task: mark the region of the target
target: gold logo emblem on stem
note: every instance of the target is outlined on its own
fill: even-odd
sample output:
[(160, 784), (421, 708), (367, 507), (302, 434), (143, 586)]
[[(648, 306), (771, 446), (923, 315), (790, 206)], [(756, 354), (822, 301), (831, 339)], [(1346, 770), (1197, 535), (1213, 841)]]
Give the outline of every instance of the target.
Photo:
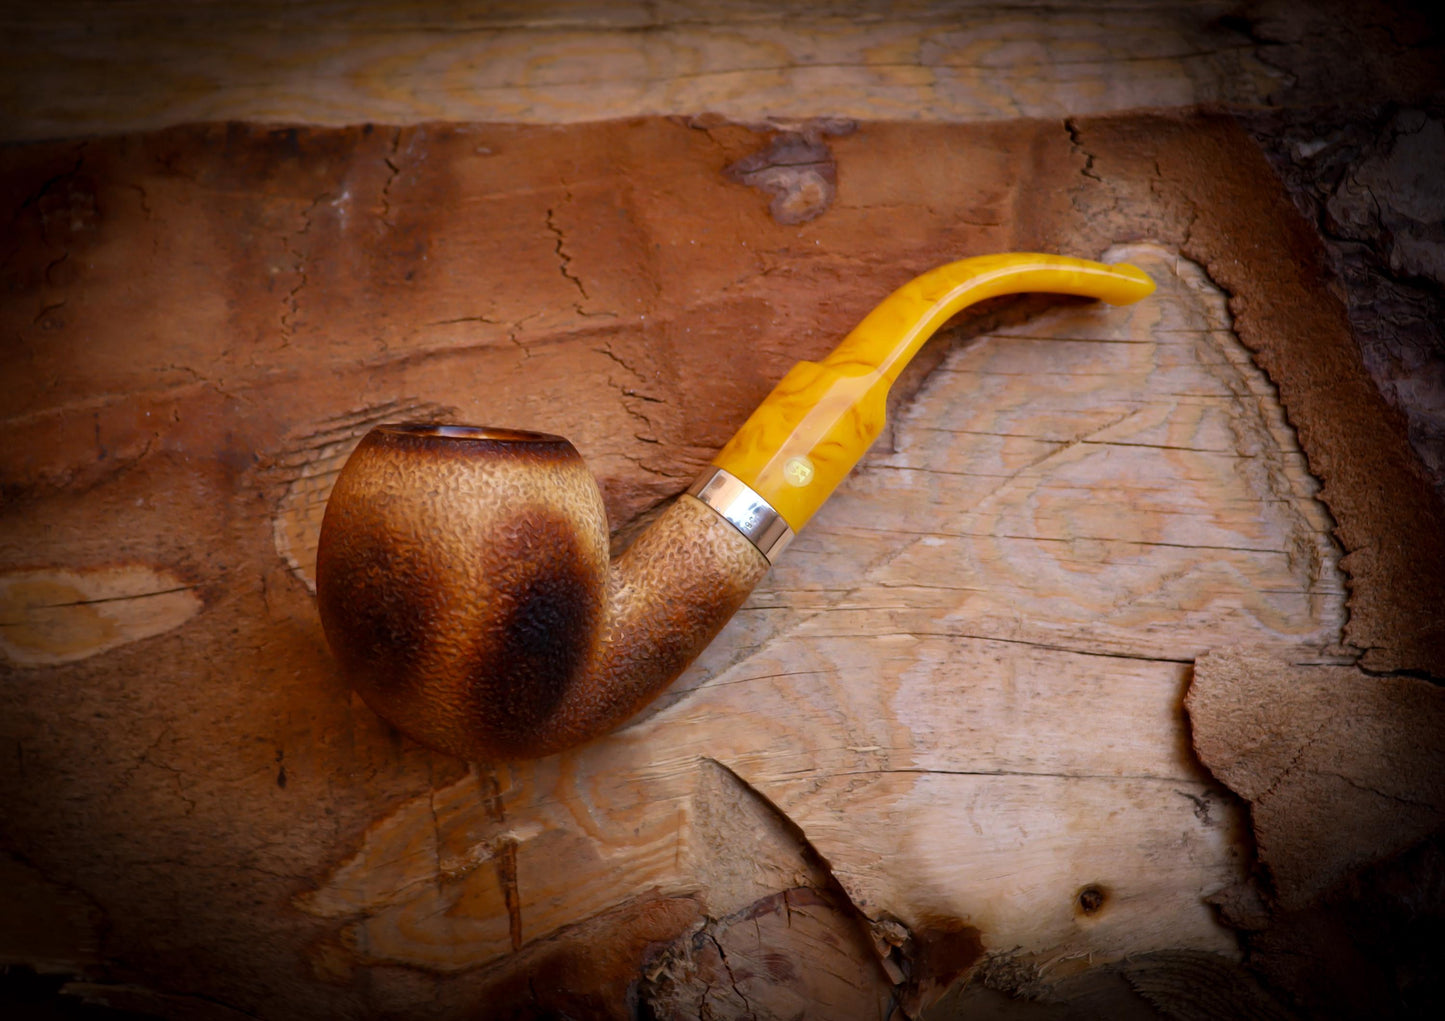
[(796, 456), (789, 459), (784, 465), (783, 472), (785, 480), (791, 485), (798, 487), (806, 486), (812, 481), (815, 471), (813, 463), (805, 456)]

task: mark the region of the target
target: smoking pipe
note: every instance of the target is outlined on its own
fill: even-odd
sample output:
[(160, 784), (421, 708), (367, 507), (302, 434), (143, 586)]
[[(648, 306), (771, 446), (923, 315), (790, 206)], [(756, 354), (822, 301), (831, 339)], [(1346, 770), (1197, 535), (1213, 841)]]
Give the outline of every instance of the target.
[(364, 438), (343, 467), (325, 511), (317, 559), (318, 604), (325, 635), (344, 672), (374, 711), (423, 744), (473, 761), (515, 760), (543, 756), (607, 733), (661, 692), (712, 640), (787, 545), (866, 451), (883, 427), (888, 389), (924, 342), (963, 306), (997, 295), (1037, 291), (1086, 296), (1121, 305), (1153, 292), (1151, 279), (1137, 268), (1036, 253), (967, 258), (925, 273), (890, 294), (822, 361), (795, 364), (696, 481), (617, 559), (609, 563), (609, 529), (599, 488), (576, 449), (562, 437), (542, 433), (456, 425), (404, 424), (377, 427)]

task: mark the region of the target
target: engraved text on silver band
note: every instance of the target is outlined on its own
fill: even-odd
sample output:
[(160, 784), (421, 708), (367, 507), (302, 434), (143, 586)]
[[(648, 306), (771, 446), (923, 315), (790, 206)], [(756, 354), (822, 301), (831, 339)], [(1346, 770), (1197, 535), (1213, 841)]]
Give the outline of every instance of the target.
[(687, 492), (706, 504), (740, 531), (772, 563), (793, 538), (794, 533), (785, 520), (771, 505), (751, 488), (727, 471), (719, 468), (713, 468), (699, 476)]

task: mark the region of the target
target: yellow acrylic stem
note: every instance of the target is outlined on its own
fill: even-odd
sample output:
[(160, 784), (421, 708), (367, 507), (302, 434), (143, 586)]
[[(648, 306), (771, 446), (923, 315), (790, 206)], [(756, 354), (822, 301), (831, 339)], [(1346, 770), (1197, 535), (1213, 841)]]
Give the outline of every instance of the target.
[(1044, 292), (1093, 297), (1115, 305), (1132, 303), (1152, 293), (1155, 285), (1143, 271), (1129, 264), (1110, 265), (1053, 255), (1027, 253), (983, 256), (950, 263), (915, 278), (888, 296), (821, 363), (801, 362), (794, 366), (712, 462), (752, 487), (778, 511), (795, 531), (800, 530), (848, 473), (883, 429), (888, 389), (925, 342), (954, 315), (968, 305), (1003, 294)]

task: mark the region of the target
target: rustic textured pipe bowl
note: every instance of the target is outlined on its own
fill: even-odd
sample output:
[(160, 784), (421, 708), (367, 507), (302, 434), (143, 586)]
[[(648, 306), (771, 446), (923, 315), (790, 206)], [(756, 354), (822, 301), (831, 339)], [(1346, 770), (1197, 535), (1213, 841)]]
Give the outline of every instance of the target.
[(317, 559), (318, 604), (326, 637), (347, 676), (373, 709), (408, 735), (432, 747), (475, 761), (541, 756), (589, 740), (620, 724), (668, 685), (717, 634), (789, 541), (847, 475), (882, 429), (888, 389), (923, 343), (959, 309), (985, 297), (1030, 290), (1085, 295), (1122, 305), (1152, 293), (1153, 282), (1139, 269), (1047, 255), (980, 256), (949, 264), (908, 282), (882, 303), (821, 363), (798, 363), (722, 450), (688, 494), (681, 495), (618, 560), (608, 563), (609, 530), (599, 489), (573, 445), (548, 434), (452, 425), (399, 425), (378, 427), (364, 438), (338, 477), (323, 520)]
[(406, 733), (431, 746), (474, 761), (543, 755), (609, 730), (646, 703), (705, 647), (764, 573), (768, 564), (750, 543), (711, 510), (690, 497), (680, 498), (616, 563), (609, 566), (607, 518), (596, 482), (571, 442), (546, 434), (456, 426), (381, 426), (367, 435), (344, 467), (326, 509), (318, 553), (318, 600), (323, 627), (344, 672), (373, 709)]

